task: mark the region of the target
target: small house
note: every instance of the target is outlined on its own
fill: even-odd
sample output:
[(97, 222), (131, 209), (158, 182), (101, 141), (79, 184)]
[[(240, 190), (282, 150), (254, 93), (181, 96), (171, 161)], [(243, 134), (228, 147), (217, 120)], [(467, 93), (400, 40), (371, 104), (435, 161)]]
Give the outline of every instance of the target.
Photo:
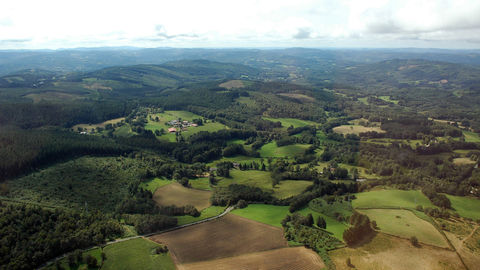
[(168, 132), (171, 133), (178, 131), (176, 130), (178, 129), (171, 127), (173, 128), (168, 128)]

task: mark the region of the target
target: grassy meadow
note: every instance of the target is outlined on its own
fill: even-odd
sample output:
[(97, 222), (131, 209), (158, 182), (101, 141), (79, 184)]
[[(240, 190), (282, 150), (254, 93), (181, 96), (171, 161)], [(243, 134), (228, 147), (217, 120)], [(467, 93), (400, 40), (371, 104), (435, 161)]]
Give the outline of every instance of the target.
[(164, 178), (158, 178), (158, 177), (146, 182), (142, 182), (139, 187), (149, 191), (153, 193), (152, 194), (159, 188), (172, 183), (172, 181)]
[(290, 158), (294, 156), (303, 154), (304, 152), (310, 145), (306, 144), (295, 144), (278, 147), (275, 142), (271, 142), (262, 146), (259, 151), (261, 157), (285, 157)]
[(318, 123), (311, 121), (298, 119), (292, 118), (276, 118), (266, 117), (262, 117), (262, 119), (274, 122), (278, 122), (278, 121), (282, 123), (282, 127), (287, 128), (291, 126), (295, 127), (294, 128), (306, 126), (315, 126), (319, 125)]
[(397, 209), (370, 209), (366, 210), (361, 210), (360, 212), (367, 215), (371, 220), (375, 220), (379, 230), (385, 233), (401, 237), (408, 239), (413, 236), (416, 236), (421, 243), (442, 247), (448, 247), (448, 244), (438, 230), (430, 223), (416, 216), (415, 214), (408, 210)]
[(417, 205), (421, 205), (424, 207), (433, 207), (433, 205), (427, 197), (419, 190), (380, 190), (376, 191), (372, 191), (354, 194), (357, 198), (351, 202), (354, 208), (407, 208), (414, 209)]
[(480, 200), (476, 198), (468, 197), (455, 196), (446, 194), (451, 203), (452, 207), (460, 216), (473, 219), (474, 220), (479, 220), (480, 218)]
[(174, 264), (168, 253), (159, 254), (155, 254), (154, 249), (160, 245), (144, 238), (138, 238), (109, 245), (104, 248), (104, 250), (107, 259), (101, 269), (109, 270), (136, 269), (153, 269), (172, 270), (176, 269)]

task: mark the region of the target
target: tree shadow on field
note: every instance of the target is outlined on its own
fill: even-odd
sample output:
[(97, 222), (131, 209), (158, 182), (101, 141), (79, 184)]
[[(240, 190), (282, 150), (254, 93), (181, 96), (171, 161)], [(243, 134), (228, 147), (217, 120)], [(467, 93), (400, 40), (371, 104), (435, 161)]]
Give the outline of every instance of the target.
[(360, 239), (354, 243), (348, 246), (348, 247), (353, 248), (358, 248), (367, 244), (368, 244), (377, 236), (378, 232), (374, 231), (370, 233), (365, 235)]

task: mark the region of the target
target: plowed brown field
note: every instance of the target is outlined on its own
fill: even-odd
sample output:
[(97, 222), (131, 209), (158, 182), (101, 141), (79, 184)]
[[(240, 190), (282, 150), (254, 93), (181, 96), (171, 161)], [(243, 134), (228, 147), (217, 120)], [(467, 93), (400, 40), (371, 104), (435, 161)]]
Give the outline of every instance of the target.
[(252, 270), (281, 270), (285, 269), (298, 270), (313, 270), (322, 269), (325, 265), (317, 254), (313, 251), (304, 247), (296, 247), (294, 248), (283, 248), (267, 251), (246, 254), (234, 257), (201, 262), (186, 264), (179, 266), (178, 269), (193, 270), (209, 270), (213, 269), (220, 270), (243, 270), (247, 269)]
[(282, 229), (230, 214), (216, 220), (170, 232), (157, 235), (151, 237), (152, 240), (167, 245), (176, 264), (183, 264), (237, 256), (245, 254), (287, 247), (287, 243), (283, 237), (283, 233)]

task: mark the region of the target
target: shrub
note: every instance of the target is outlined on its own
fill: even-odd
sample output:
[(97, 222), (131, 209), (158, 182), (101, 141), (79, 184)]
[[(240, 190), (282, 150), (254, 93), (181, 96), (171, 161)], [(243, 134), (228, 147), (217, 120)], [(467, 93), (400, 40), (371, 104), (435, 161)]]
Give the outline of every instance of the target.
[(411, 244), (416, 247), (420, 246), (419, 245), (419, 242), (416, 236), (411, 236), (410, 239)]

